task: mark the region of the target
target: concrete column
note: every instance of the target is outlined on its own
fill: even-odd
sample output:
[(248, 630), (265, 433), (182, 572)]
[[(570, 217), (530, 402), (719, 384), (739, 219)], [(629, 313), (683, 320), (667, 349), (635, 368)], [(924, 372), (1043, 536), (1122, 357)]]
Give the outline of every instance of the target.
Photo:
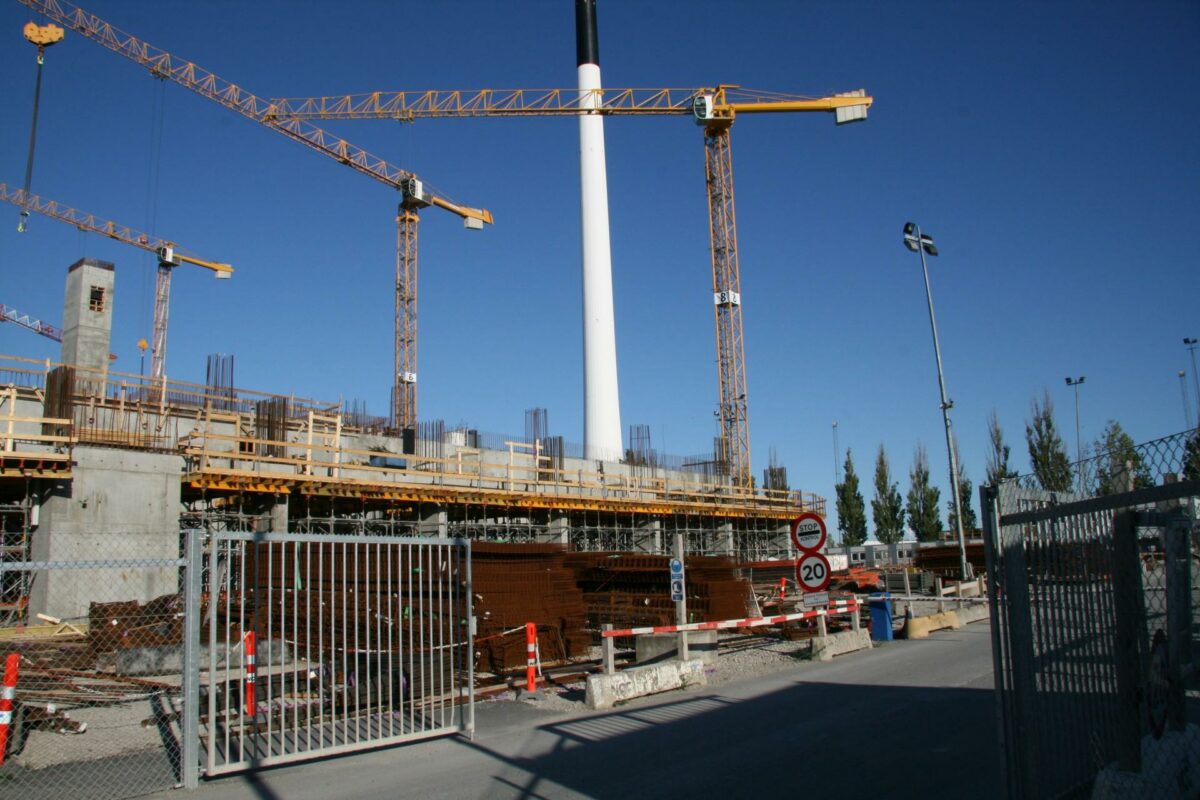
[(256, 523), (256, 528), (259, 532), (274, 533), (286, 533), (289, 529), (289, 507), (287, 495), (274, 495), (267, 503), (267, 507), (259, 517)]
[(422, 505), (419, 510), (418, 535), (425, 537), (444, 537), (448, 535), (448, 514), (443, 506)]
[(569, 545), (569, 538), (570, 530), (569, 517), (563, 514), (552, 513), (548, 526), (547, 541), (561, 544), (565, 546)]
[(716, 531), (717, 539), (715, 543), (717, 551), (730, 556), (736, 556), (733, 525), (732, 522), (723, 522), (718, 524)]
[(663, 553), (662, 542), (662, 523), (660, 519), (654, 518), (642, 522), (637, 525), (633, 535), (635, 548), (638, 552), (655, 553)]
[(108, 370), (113, 310), (113, 296), (115, 269), (112, 263), (83, 257), (68, 268), (65, 294), (61, 359), (65, 363), (103, 372)]
[[(60, 483), (58, 489), (42, 501), (32, 543), (32, 560), (105, 562), (135, 559), (175, 559), (181, 557), (179, 518), (181, 509), (179, 459), (177, 455), (130, 451), (76, 445), (71, 480)], [(178, 591), (178, 567), (110, 567), (37, 572), (30, 598), (30, 615), (42, 613), (68, 620), (86, 619), (91, 602), (146, 601)]]

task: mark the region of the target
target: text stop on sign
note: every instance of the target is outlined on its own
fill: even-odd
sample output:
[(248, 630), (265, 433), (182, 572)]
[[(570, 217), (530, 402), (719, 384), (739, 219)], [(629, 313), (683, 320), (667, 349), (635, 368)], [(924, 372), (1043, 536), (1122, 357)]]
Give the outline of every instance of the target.
[(827, 541), (827, 532), (824, 520), (820, 515), (812, 512), (805, 512), (793, 520), (791, 526), (791, 534), (794, 545), (803, 553), (807, 553), (819, 551)]

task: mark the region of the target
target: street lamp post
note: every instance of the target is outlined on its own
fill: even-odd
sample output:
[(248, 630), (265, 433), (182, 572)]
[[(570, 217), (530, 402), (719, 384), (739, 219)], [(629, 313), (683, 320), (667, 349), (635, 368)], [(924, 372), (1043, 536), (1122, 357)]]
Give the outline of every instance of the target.
[(946, 436), (949, 464), (960, 556), (960, 569), (963, 580), (969, 579), (971, 574), (966, 555), (957, 460), (949, 411), (953, 406), (953, 402), (947, 398), (932, 295), (926, 260), (926, 255), (937, 257), (938, 252), (931, 236), (922, 233), (919, 227), (910, 221), (904, 225), (904, 244), (911, 251), (919, 253), (923, 274), (935, 354), (942, 412)]
[(1079, 396), (1079, 386), (1085, 382), (1086, 376), (1080, 376), (1077, 380), (1067, 376), (1065, 380), (1068, 386), (1074, 387), (1075, 399), (1075, 411), (1077, 454), (1076, 470), (1077, 474), (1078, 490), (1081, 495), (1083, 494), (1083, 480), (1082, 469), (1080, 465), (1082, 461), (1082, 449), (1080, 431)]
[(837, 484), (841, 483), (841, 474), (839, 462), (838, 429), (838, 423), (836, 420), (832, 422), (832, 429), (834, 464), (835, 492)]
[(1178, 375), (1180, 381), (1181, 393), (1181, 397), (1185, 422), (1185, 429), (1189, 428), (1192, 424), (1192, 417), (1188, 398), (1188, 394), (1185, 379), (1187, 373), (1183, 370), (1179, 370)]
[[(1196, 352), (1196, 347), (1200, 342), (1197, 338), (1189, 337), (1184, 337), (1183, 342), (1190, 353), (1193, 369), (1193, 377), (1195, 385), (1195, 394), (1198, 404), (1200, 404), (1200, 376), (1197, 372)], [(1197, 414), (1200, 415), (1200, 405), (1197, 408)], [(1189, 416), (1188, 425), (1192, 425), (1192, 421)]]

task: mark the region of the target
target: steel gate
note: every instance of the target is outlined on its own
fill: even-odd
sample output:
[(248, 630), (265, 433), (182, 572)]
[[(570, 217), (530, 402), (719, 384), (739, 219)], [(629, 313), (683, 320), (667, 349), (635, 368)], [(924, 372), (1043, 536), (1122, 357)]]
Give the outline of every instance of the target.
[(200, 763), (208, 776), (456, 733), (474, 734), (470, 547), (463, 539), (194, 532), (189, 537), (189, 569), (188, 613), (185, 742), (195, 743), (196, 751), (185, 757), (184, 784), (195, 787)]
[(1004, 747), (1008, 797), (1026, 799), (1090, 796), (1100, 771), (1112, 767), (1125, 773), (1156, 776), (1180, 746), (1177, 740), (1163, 740), (1164, 733), (1182, 732), (1189, 723), (1184, 688), (1199, 656), (1200, 605), (1193, 596), (1193, 586), (1200, 585), (1200, 539), (1193, 499), (1200, 495), (1200, 481), (1193, 480), (1092, 497), (1027, 488), (1016, 481), (982, 489), (999, 731)]

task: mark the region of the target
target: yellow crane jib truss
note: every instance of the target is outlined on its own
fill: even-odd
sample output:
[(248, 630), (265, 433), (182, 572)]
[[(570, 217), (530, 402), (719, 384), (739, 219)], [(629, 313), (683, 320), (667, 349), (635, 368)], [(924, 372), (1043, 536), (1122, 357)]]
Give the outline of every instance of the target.
[(736, 113), (761, 113), (815, 111), (836, 112), (840, 122), (864, 118), (873, 100), (864, 90), (820, 98), (748, 89), (733, 85), (721, 85), (709, 88), (603, 88), (581, 92), (578, 88), (393, 91), (304, 98), (273, 98), (268, 116), (281, 120), (391, 119), (405, 121), (452, 117), (541, 116), (572, 116), (584, 113), (616, 116), (639, 115), (694, 115), (700, 122), (716, 119), (732, 119)]

